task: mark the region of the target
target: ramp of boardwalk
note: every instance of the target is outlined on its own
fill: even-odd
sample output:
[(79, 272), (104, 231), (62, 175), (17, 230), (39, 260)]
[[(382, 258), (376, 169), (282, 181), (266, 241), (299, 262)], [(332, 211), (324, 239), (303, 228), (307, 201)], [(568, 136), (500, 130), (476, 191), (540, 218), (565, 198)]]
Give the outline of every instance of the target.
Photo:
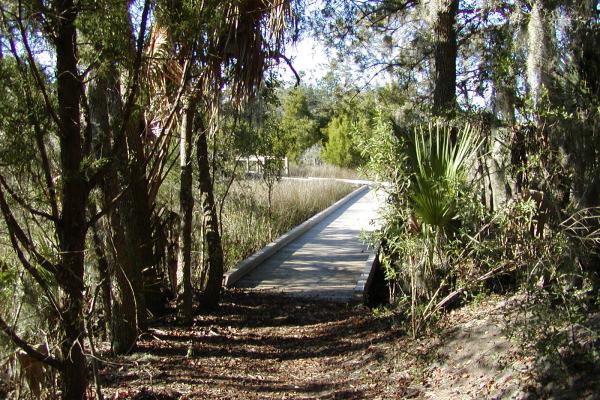
[(315, 224), (304, 233), (275, 252), (235, 282), (234, 287), (273, 291), (292, 296), (343, 301), (351, 301), (363, 294), (356, 291), (357, 283), (364, 282), (370, 271), (369, 259), (373, 259), (371, 249), (361, 241), (361, 232), (375, 230), (378, 210), (380, 202), (374, 191), (364, 188), (328, 214), (325, 218)]

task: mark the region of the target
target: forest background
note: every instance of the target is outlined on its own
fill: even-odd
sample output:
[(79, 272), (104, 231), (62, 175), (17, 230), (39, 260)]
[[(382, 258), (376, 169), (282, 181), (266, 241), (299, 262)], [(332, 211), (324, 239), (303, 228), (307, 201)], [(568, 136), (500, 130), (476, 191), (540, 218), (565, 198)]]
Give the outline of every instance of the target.
[[(280, 172), (279, 162), (265, 163), (262, 176), (269, 201), (260, 206), (231, 189), (238, 174), (238, 159), (253, 155), (286, 156), (303, 166), (324, 162), (343, 167), (361, 167), (365, 174), (390, 185), (384, 228), (371, 240), (381, 244), (380, 256), (392, 304), (406, 314), (413, 335), (419, 335), (452, 301), (488, 291), (526, 289), (535, 332), (537, 343), (548, 348), (573, 341), (562, 327), (582, 322), (598, 307), (599, 150), (600, 77), (599, 4), (594, 0), (435, 0), (325, 1), (305, 12), (305, 2), (280, 0), (183, 1), (142, 0), (130, 2), (66, 0), (28, 2), (9, 0), (0, 5), (0, 74), (4, 92), (0, 102), (0, 209), (2, 213), (0, 276), (3, 298), (0, 315), (1, 345), (8, 351), (20, 350), (57, 371), (63, 399), (83, 399), (95, 362), (94, 336), (105, 336), (116, 354), (131, 351), (153, 315), (160, 315), (174, 298), (181, 323), (191, 322), (195, 304), (206, 311), (218, 307), (223, 274), (232, 256), (225, 245), (248, 235), (227, 231), (227, 218), (235, 213), (226, 199), (241, 198), (273, 219), (272, 194)], [(287, 43), (311, 31), (337, 55), (324, 78), (311, 85), (283, 86), (274, 67), (279, 63), (297, 74), (284, 50)], [(248, 245), (236, 256), (241, 259), (256, 249)], [(278, 234), (270, 229), (265, 233), (266, 241)], [(587, 354), (596, 363), (597, 352)]]

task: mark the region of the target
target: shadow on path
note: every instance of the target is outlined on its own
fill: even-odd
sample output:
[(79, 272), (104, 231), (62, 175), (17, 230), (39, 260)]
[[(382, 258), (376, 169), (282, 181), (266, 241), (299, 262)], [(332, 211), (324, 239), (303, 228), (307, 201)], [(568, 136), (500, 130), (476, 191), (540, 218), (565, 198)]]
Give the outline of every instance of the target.
[(361, 307), (321, 301), (292, 300), (278, 295), (233, 291), (226, 294), (221, 309), (215, 314), (198, 316), (191, 328), (185, 329), (168, 326), (155, 326), (143, 338), (136, 353), (118, 360), (125, 363), (135, 361), (135, 367), (104, 374), (104, 386), (111, 388), (141, 386), (167, 387), (189, 395), (193, 398), (340, 398), (361, 398), (368, 395), (349, 374), (344, 365), (349, 360), (363, 360), (353, 362), (353, 368), (359, 368), (361, 362), (377, 356), (376, 352), (369, 351), (370, 347), (378, 344), (395, 342), (403, 333), (391, 328), (388, 320), (373, 318), (369, 311)]

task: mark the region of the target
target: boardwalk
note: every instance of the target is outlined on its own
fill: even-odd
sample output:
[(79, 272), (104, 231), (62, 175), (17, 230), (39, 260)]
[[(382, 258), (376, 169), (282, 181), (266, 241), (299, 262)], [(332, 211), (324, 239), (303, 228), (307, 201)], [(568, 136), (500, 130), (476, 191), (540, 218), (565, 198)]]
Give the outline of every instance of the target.
[(340, 301), (349, 301), (353, 299), (354, 289), (361, 274), (371, 249), (359, 239), (362, 231), (372, 231), (375, 227), (373, 221), (377, 219), (378, 198), (373, 190), (369, 190), (349, 201), (301, 236), (280, 250), (236, 283), (236, 287), (248, 288), (280, 292), (292, 296), (311, 298), (319, 298)]

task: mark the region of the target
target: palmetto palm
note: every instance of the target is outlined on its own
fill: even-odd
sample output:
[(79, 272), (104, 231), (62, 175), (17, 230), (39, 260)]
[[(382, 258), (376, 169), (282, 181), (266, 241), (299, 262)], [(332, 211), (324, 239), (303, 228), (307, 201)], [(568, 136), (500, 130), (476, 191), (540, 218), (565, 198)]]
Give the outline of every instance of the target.
[[(408, 264), (411, 286), (411, 310), (413, 336), (419, 332), (428, 312), (430, 306), (445, 285), (436, 272), (444, 266), (444, 258), (441, 249), (446, 236), (457, 224), (459, 209), (459, 188), (465, 181), (472, 160), (481, 144), (478, 134), (467, 125), (463, 129), (456, 133), (449, 127), (438, 122), (416, 128), (412, 140), (408, 142), (406, 149), (410, 168), (410, 186), (408, 194), (412, 213), (421, 228), (419, 234), (415, 238), (420, 245), (419, 254)], [(418, 308), (419, 299), (424, 297), (427, 305), (423, 311)]]
[(456, 220), (458, 212), (456, 203), (459, 187), (466, 177), (470, 164), (481, 144), (477, 133), (467, 125), (455, 135), (449, 127), (438, 122), (416, 128), (411, 142), (409, 142), (407, 150), (412, 168), (412, 182), (410, 196), (414, 213), (421, 223), (433, 227), (445, 230), (451, 227)]

